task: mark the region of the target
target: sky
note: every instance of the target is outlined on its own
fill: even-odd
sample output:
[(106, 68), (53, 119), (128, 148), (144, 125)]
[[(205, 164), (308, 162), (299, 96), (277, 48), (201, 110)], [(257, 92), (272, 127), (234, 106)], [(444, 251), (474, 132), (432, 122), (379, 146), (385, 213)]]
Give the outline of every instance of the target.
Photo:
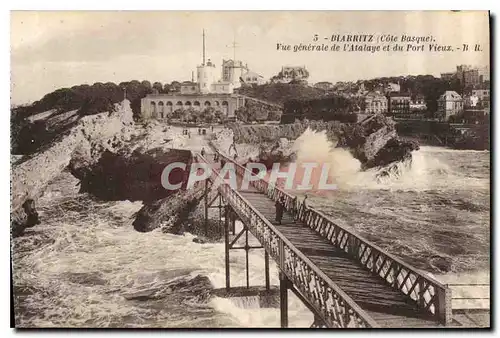
[[(156, 11), (61, 11), (57, 12), (13, 11), (11, 15), (11, 103), (16, 104), (30, 103), (56, 89), (86, 83), (144, 80), (165, 82), (191, 80), (191, 74), (202, 61), (202, 30), (206, 32), (206, 55), (220, 68), (223, 58), (233, 58), (233, 53), (253, 70), (268, 79), (279, 72), (283, 65), (305, 66), (310, 74), (309, 82), (330, 81), (352, 81), (384, 76), (431, 74), (437, 76), (443, 72), (453, 71), (458, 64), (468, 64), (482, 66), (489, 65), (489, 20), (487, 12), (460, 12), (440, 11), (426, 12), (378, 11), (258, 11), (218, 12), (212, 11), (194, 12)], [(416, 52), (387, 52), (373, 53), (359, 52), (285, 52), (276, 50), (277, 43), (290, 44), (312, 44), (314, 34), (326, 38), (334, 34), (391, 34), (399, 37), (403, 34), (419, 36), (433, 35), (437, 44), (460, 46), (464, 43), (481, 45), (483, 52), (452, 52), (448, 53)], [(231, 46), (234, 40), (237, 44), (235, 51)]]

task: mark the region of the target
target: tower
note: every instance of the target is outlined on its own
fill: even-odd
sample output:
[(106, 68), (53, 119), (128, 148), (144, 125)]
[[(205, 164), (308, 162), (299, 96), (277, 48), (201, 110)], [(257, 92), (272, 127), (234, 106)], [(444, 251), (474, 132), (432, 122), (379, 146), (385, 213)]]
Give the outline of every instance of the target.
[(216, 82), (215, 75), (215, 65), (208, 58), (208, 62), (205, 63), (205, 32), (203, 29), (203, 57), (202, 64), (197, 67), (197, 82), (201, 93), (205, 94), (210, 92), (212, 84)]

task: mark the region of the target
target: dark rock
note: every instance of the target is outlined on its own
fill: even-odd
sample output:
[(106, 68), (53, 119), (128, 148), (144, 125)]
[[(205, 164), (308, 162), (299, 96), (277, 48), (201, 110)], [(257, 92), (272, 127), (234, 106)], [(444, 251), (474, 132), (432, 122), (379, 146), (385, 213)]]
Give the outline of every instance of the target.
[(35, 207), (35, 202), (31, 199), (27, 199), (23, 204), (21, 209), (11, 215), (11, 228), (12, 236), (15, 237), (21, 236), (26, 228), (32, 227), (40, 223), (39, 217)]
[(134, 229), (140, 232), (148, 232), (160, 227), (165, 232), (177, 234), (183, 233), (184, 229), (184, 221), (192, 210), (198, 205), (203, 193), (203, 189), (191, 189), (187, 190), (180, 190), (175, 192), (168, 197), (151, 202), (142, 207), (137, 214), (136, 218), (133, 223)]
[(372, 159), (365, 162), (364, 164), (364, 168), (379, 167), (390, 165), (391, 163), (403, 161), (407, 160), (411, 160), (411, 152), (419, 149), (418, 143), (411, 141), (404, 141), (396, 138), (392, 138), (380, 149)]
[(161, 176), (164, 169), (168, 164), (175, 162), (181, 162), (186, 164), (187, 171), (177, 168), (172, 170), (169, 177), (170, 184), (182, 183), (185, 188), (192, 158), (191, 152), (187, 150), (172, 149), (166, 150), (157, 148), (146, 151), (139, 149), (131, 152), (125, 149), (115, 153), (105, 149), (96, 162), (89, 153), (75, 151), (69, 165), (70, 172), (81, 181), (81, 192), (88, 192), (99, 198), (107, 200), (142, 200), (147, 202), (162, 199), (170, 195), (174, 191), (165, 189), (161, 183)]
[(169, 301), (173, 296), (178, 302), (187, 301), (199, 301), (204, 302), (209, 298), (212, 287), (210, 280), (205, 276), (198, 275), (194, 277), (187, 276), (168, 281), (163, 285), (131, 293), (123, 294), (124, 298), (128, 300), (142, 301), (157, 300), (162, 299), (169, 295)]
[(192, 238), (194, 239), (192, 240), (194, 243), (205, 244), (207, 241), (201, 238), (197, 237), (194, 237), (196, 238)]
[(274, 163), (287, 163), (295, 161), (296, 157), (294, 152), (290, 151), (288, 143), (286, 139), (281, 139), (274, 144), (274, 145), (270, 147), (265, 145), (260, 145), (259, 155), (257, 159), (253, 159), (265, 165), (267, 169), (271, 169)]
[(302, 135), (307, 128), (316, 131), (325, 131), (328, 140), (340, 147), (349, 149), (353, 156), (361, 162), (363, 170), (405, 160), (411, 158), (411, 151), (419, 149), (416, 142), (403, 141), (398, 138), (394, 121), (390, 118), (380, 115), (373, 115), (357, 123), (342, 123), (338, 121), (305, 121), (279, 125), (262, 125), (250, 126), (234, 124), (230, 126), (233, 132), (235, 143), (248, 143), (260, 145), (259, 157), (251, 160), (266, 164), (268, 168), (275, 162), (286, 163), (294, 160), (294, 154), (289, 151), (290, 147), (277, 146), (285, 138), (292, 141)]

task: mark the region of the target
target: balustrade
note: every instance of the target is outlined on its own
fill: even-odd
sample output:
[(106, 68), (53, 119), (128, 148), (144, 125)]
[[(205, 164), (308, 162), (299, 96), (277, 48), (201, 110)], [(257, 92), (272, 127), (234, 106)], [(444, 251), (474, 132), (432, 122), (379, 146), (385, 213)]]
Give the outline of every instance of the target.
[[(445, 285), (392, 255), (387, 253), (377, 246), (351, 230), (335, 223), (326, 215), (310, 207), (297, 206), (295, 197), (263, 179), (255, 180), (249, 184), (275, 201), (283, 198), (285, 202), (285, 208), (289, 211), (296, 211), (296, 219), (304, 223), (334, 245), (348, 254), (359, 264), (384, 280), (386, 284), (398, 290), (438, 320), (446, 324), (451, 322), (452, 317), (451, 308), (451, 290)], [(249, 170), (219, 152), (217, 153), (226, 160), (235, 164), (237, 174), (242, 176)], [(298, 272), (294, 272), (294, 276), (289, 278), (300, 285), (301, 291), (310, 292), (304, 286), (304, 280), (299, 278)], [(236, 194), (244, 200), (236, 191), (231, 190), (225, 193), (232, 196)], [(320, 309), (325, 302), (318, 300)], [(246, 203), (246, 201), (239, 201), (239, 206)], [(274, 250), (269, 245), (265, 249)], [(341, 323), (340, 318), (334, 323)], [(225, 190), (230, 190), (228, 186)], [(270, 223), (266, 222), (272, 227)]]
[[(225, 183), (221, 183), (218, 188), (224, 199), (238, 215), (242, 221), (246, 223), (253, 235), (257, 238), (268, 253), (275, 261), (280, 269), (315, 310), (328, 327), (378, 327), (377, 323), (346, 294), (327, 276), (320, 270), (282, 234), (240, 194)], [(213, 182), (219, 178), (217, 169), (213, 169), (210, 178)], [(199, 161), (207, 162), (201, 155), (197, 155)], [(264, 187), (268, 185), (262, 183), (258, 186)]]

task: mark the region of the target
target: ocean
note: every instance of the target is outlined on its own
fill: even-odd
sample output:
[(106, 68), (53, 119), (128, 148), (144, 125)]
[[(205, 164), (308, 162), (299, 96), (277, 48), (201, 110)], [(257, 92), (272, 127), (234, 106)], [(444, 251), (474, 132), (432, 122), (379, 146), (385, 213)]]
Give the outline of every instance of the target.
[[(69, 172), (64, 172), (50, 184), (36, 204), (42, 223), (28, 230), (24, 236), (13, 240), (13, 280), (16, 299), (16, 326), (21, 327), (274, 327), (279, 327), (279, 308), (262, 309), (255, 298), (231, 299), (209, 298), (207, 289), (225, 287), (224, 243), (194, 243), (192, 234), (174, 235), (155, 231), (148, 233), (137, 233), (132, 226), (133, 216), (142, 206), (141, 202), (118, 201), (110, 202), (98, 201), (86, 194), (78, 194), (78, 182)], [(413, 153), (413, 160), (384, 175), (376, 170), (360, 172), (357, 164), (344, 153), (323, 149), (323, 156), (339, 158), (346, 167), (336, 173), (340, 187), (335, 191), (313, 193), (308, 199), (311, 205), (327, 214), (337, 222), (352, 227), (371, 241), (445, 283), (488, 283), (490, 251), (490, 152), (456, 150), (434, 147), (422, 147)], [(290, 292), (289, 307), (289, 322), (291, 327), (309, 327), (314, 317)], [(233, 250), (230, 257), (232, 286), (242, 286), (246, 283), (244, 250)], [(250, 252), (250, 285), (264, 285), (264, 261), (262, 249)], [(277, 266), (271, 261), (271, 284), (278, 285)], [(453, 293), (477, 295), (484, 291), (474, 288)]]

